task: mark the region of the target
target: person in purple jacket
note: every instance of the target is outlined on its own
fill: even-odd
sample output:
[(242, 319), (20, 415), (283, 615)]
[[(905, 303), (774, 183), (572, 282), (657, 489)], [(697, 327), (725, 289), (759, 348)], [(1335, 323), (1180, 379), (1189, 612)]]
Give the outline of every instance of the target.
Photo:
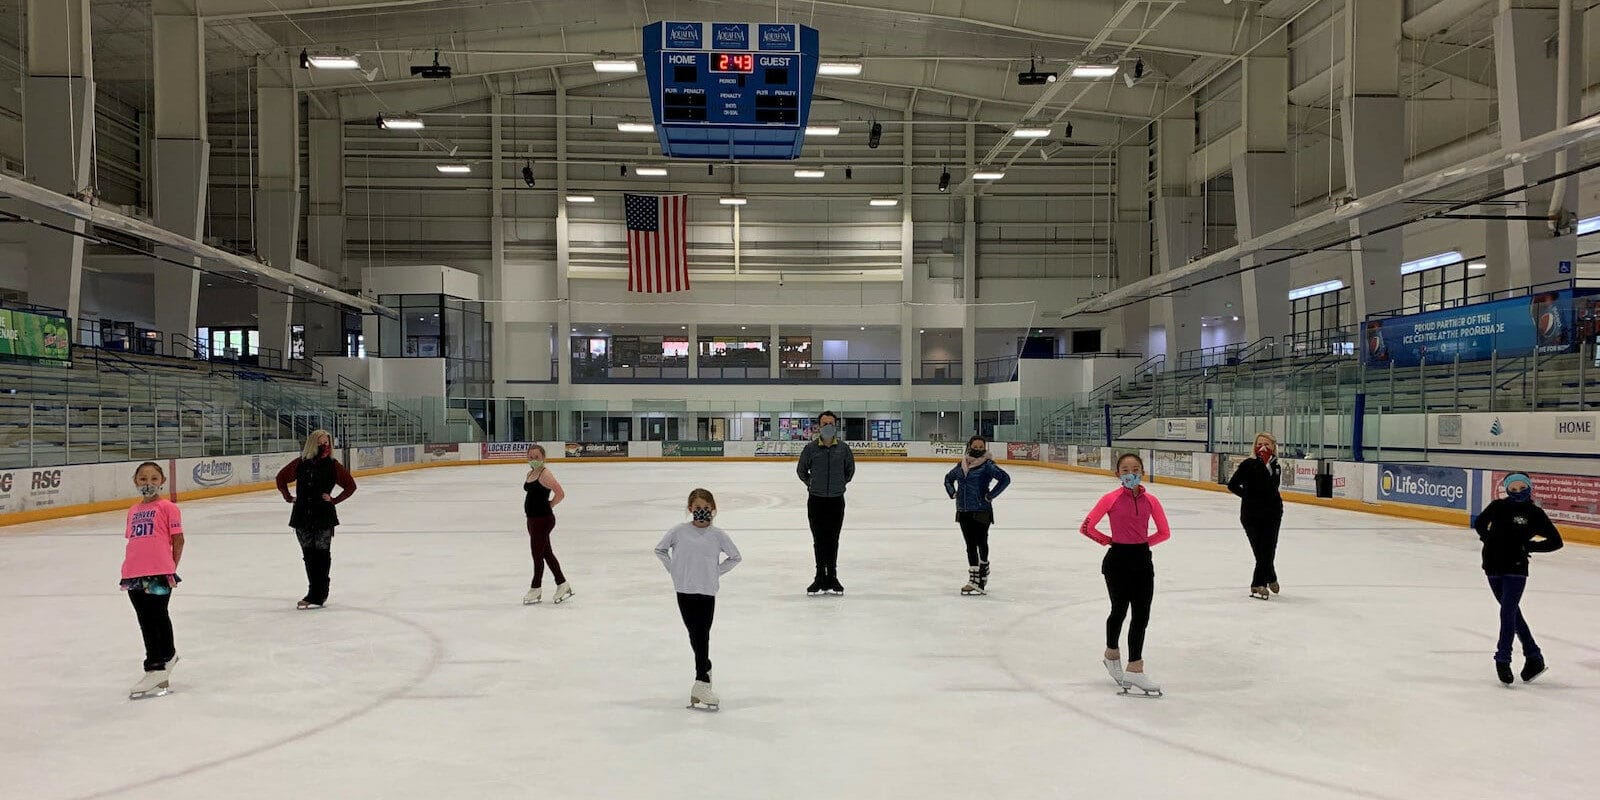
[(960, 527), (965, 544), (969, 570), (969, 580), (961, 590), (962, 595), (984, 595), (990, 573), (988, 531), (993, 522), (992, 500), (1000, 495), (1009, 485), (1011, 478), (992, 458), (984, 437), (974, 436), (969, 439), (966, 452), (958, 464), (944, 476), (944, 490), (957, 504), (956, 520)]

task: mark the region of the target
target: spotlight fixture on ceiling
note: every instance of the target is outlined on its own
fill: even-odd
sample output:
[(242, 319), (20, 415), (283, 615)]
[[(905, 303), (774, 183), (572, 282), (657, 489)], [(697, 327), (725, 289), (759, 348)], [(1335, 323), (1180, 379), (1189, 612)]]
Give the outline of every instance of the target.
[(619, 172), (622, 177), (626, 177), (628, 174), (628, 168), (626, 164), (621, 164), (623, 165), (619, 165)]
[(449, 65), (441, 64), (439, 51), (435, 51), (432, 64), (426, 65), (411, 65), (410, 74), (414, 77), (439, 80), (452, 78), (452, 69)]
[(938, 192), (948, 192), (949, 187), (951, 180), (951, 175), (948, 169), (944, 169), (940, 176), (938, 184)]
[(1019, 73), (1017, 77), (1018, 84), (1023, 86), (1042, 85), (1055, 82), (1059, 75), (1055, 72), (1044, 72), (1036, 71), (1034, 59), (1030, 59), (1029, 71)]
[(521, 170), (521, 175), (526, 186), (531, 188), (536, 185), (536, 180), (531, 161), (530, 159)]
[(714, 176), (714, 165), (708, 162), (707, 167), (707, 176)]
[(298, 60), (302, 69), (312, 69), (356, 70), (360, 68), (359, 58), (351, 53), (341, 52), (312, 54), (303, 49)]
[(1144, 66), (1142, 58), (1136, 60), (1133, 72), (1135, 79), (1142, 79), (1144, 72)]
[(419, 130), (425, 128), (425, 123), (420, 117), (412, 115), (380, 115), (377, 120), (381, 128), (389, 130)]
[(845, 176), (847, 180), (853, 179), (853, 167), (847, 166), (846, 169)]
[(869, 131), (868, 142), (869, 149), (875, 149), (880, 146), (883, 129), (881, 123), (874, 121)]
[(1072, 139), (1073, 133), (1073, 127), (1072, 123), (1067, 122), (1064, 127), (1064, 138)]

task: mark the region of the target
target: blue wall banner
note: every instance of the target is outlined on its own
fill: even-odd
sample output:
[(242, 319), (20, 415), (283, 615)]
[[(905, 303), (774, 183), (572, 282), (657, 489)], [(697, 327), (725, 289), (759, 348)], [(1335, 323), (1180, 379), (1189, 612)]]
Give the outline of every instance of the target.
[(1382, 463), (1379, 469), (1379, 500), (1463, 510), (1468, 508), (1469, 471), (1460, 468), (1407, 464)]
[(1416, 366), (1425, 359), (1432, 364), (1459, 359), (1463, 361), (1487, 360), (1495, 353), (1501, 358), (1513, 358), (1538, 353), (1569, 353), (1575, 346), (1572, 290), (1568, 289), (1454, 308), (1396, 317), (1367, 320), (1364, 324), (1363, 360), (1376, 365)]

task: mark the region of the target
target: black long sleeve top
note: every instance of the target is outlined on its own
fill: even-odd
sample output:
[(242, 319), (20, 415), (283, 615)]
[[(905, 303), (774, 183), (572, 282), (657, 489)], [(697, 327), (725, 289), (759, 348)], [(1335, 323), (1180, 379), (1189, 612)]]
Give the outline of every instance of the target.
[(1531, 501), (1520, 502), (1502, 498), (1493, 501), (1480, 512), (1473, 523), (1482, 543), (1482, 567), (1487, 575), (1528, 575), (1528, 553), (1551, 552), (1559, 549), (1564, 545), (1559, 532), (1542, 509)]
[(1281, 518), (1283, 511), (1283, 503), (1280, 492), (1281, 466), (1276, 457), (1265, 463), (1260, 458), (1252, 457), (1241, 462), (1228, 483), (1228, 490), (1242, 499), (1240, 514), (1242, 519)]

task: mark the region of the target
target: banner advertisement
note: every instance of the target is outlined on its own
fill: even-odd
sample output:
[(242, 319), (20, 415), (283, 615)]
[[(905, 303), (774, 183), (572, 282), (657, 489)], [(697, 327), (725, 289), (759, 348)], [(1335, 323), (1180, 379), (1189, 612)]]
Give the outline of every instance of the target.
[(1028, 461), (1040, 461), (1040, 443), (1020, 442), (1009, 442), (1007, 446), (1007, 458), (1011, 460)]
[(802, 441), (769, 441), (757, 441), (755, 449), (755, 456), (762, 457), (798, 457), (807, 443)]
[(1151, 465), (1152, 475), (1182, 478), (1187, 479), (1191, 478), (1193, 473), (1193, 454), (1189, 452), (1156, 450), (1152, 454)]
[(417, 450), (415, 445), (407, 445), (393, 447), (392, 458), (392, 463), (396, 465), (414, 463), (417, 461)]
[(1572, 452), (1576, 448), (1592, 448), (1600, 425), (1600, 415), (1592, 412), (1559, 413), (1547, 412), (1469, 413), (1430, 415), (1432, 444), (1439, 448), (1481, 451), (1488, 450), (1524, 453), (1531, 452), (1557, 454)]
[(725, 446), (723, 441), (674, 441), (662, 443), (662, 456), (667, 457), (722, 457), (725, 453)]
[(0, 357), (9, 357), (44, 362), (54, 366), (70, 366), (71, 350), (70, 321), (65, 317), (40, 313), (6, 309), (0, 309)]
[(1305, 493), (1315, 493), (1316, 489), (1315, 480), (1319, 463), (1313, 460), (1293, 459), (1279, 459), (1281, 469), (1280, 488)]
[(625, 458), (629, 456), (628, 442), (565, 442), (565, 453), (567, 458)]
[(1380, 500), (1463, 510), (1467, 509), (1468, 485), (1468, 472), (1461, 468), (1406, 464), (1383, 463), (1379, 467), (1379, 487), (1378, 496)]
[(1080, 446), (1077, 451), (1076, 461), (1078, 466), (1093, 468), (1107, 468), (1103, 461), (1101, 448), (1090, 446)]
[(864, 442), (847, 442), (857, 457), (874, 458), (903, 458), (908, 456), (907, 443), (895, 441), (864, 441)]
[[(1592, 527), (1600, 527), (1600, 477), (1528, 473), (1534, 484), (1534, 500), (1555, 523), (1567, 522)], [(1493, 497), (1500, 498), (1504, 496), (1502, 482), (1509, 472), (1503, 471), (1491, 471)]]
[(357, 447), (352, 450), (354, 465), (352, 469), (359, 470), (376, 469), (384, 466), (384, 447)]
[(530, 443), (526, 442), (483, 442), (481, 446), (481, 459), (489, 461), (520, 461), (527, 460)]
[[(22, 468), (0, 472), (0, 513), (5, 513), (70, 504), (67, 493), (78, 490), (74, 481), (81, 475), (83, 468), (74, 469), (59, 467), (33, 469)], [(129, 467), (126, 474), (130, 479), (133, 471)], [(130, 490), (133, 485), (129, 479)]]
[(1072, 464), (1070, 445), (1045, 444), (1043, 448), (1043, 458), (1051, 463)]
[(1224, 454), (1215, 454), (1214, 459), (1216, 465), (1214, 471), (1214, 478), (1217, 483), (1225, 485), (1231, 480), (1240, 463), (1248, 458), (1248, 456), (1222, 453)]
[(427, 462), (458, 461), (460, 456), (460, 445), (456, 443), (424, 444), (420, 460)]
[(1369, 364), (1419, 365), (1424, 359), (1433, 364), (1458, 358), (1462, 361), (1486, 360), (1496, 353), (1500, 359), (1515, 358), (1534, 353), (1565, 353), (1574, 349), (1573, 292), (1569, 289), (1454, 308), (1365, 321), (1362, 358)]
[(223, 458), (200, 459), (192, 466), (189, 476), (194, 487), (205, 488), (225, 485), (234, 481), (234, 465), (231, 460)]
[(931, 457), (959, 457), (964, 455), (966, 451), (966, 445), (958, 442), (930, 442), (929, 447)]

